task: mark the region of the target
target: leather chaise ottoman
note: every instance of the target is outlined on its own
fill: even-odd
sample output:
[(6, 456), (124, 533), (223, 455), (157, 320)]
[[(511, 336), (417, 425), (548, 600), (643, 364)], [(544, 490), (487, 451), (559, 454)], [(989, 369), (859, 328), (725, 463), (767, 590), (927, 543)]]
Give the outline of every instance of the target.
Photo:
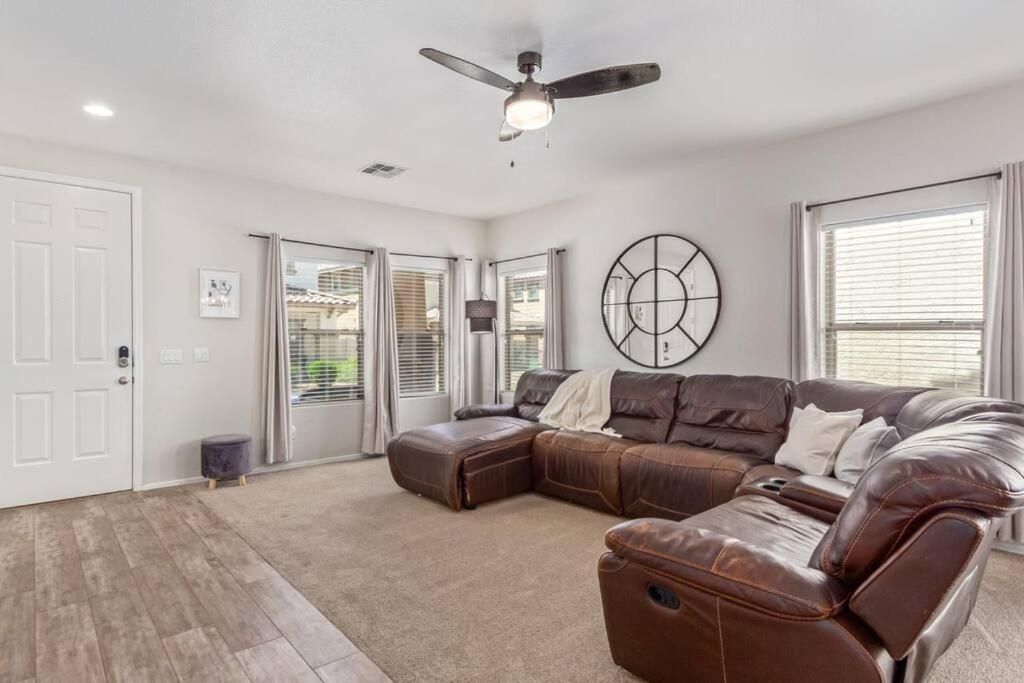
[(455, 511), (530, 490), (531, 486), (530, 448), (535, 435), (550, 428), (542, 424), (519, 418), (503, 416), (490, 416), (439, 424), (403, 433), (388, 443), (387, 455), (393, 478), (401, 487), (444, 503)]

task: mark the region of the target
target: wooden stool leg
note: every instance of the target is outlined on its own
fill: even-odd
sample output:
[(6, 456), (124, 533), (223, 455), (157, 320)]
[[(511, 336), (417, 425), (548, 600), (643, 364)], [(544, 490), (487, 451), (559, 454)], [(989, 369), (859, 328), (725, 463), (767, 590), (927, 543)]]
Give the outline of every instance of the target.
[(210, 479), (209, 482), (209, 489), (212, 490), (216, 489), (217, 484), (217, 480), (215, 479)]
[(246, 484), (246, 480), (245, 475), (241, 475), (240, 478), (240, 486), (245, 486)]

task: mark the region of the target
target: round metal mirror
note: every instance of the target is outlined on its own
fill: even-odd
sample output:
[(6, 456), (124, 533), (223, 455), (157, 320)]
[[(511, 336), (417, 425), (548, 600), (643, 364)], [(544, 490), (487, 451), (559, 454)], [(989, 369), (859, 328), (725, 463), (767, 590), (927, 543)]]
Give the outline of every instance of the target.
[(625, 249), (613, 263), (605, 282), (602, 294), (602, 314), (606, 331), (615, 348), (634, 363), (651, 368), (668, 368), (684, 362), (702, 348), (713, 332), (718, 321), (722, 295), (717, 271), (707, 255), (694, 243), (678, 235), (658, 234), (640, 239)]

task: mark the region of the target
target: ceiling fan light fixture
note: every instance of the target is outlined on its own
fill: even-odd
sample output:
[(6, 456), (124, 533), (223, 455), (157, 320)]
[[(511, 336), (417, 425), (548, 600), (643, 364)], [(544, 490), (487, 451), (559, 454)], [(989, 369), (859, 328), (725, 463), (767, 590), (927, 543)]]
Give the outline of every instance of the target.
[(539, 129), (549, 124), (553, 116), (554, 110), (553, 100), (540, 84), (528, 80), (520, 86), (505, 102), (505, 121), (514, 128), (526, 131)]

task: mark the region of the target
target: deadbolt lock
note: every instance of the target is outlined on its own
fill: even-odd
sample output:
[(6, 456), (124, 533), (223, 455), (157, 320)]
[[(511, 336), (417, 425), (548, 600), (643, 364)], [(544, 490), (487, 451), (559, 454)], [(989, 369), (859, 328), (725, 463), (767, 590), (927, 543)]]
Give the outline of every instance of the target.
[(120, 346), (118, 350), (118, 367), (123, 368), (128, 367), (130, 362), (129, 357), (129, 348), (126, 346)]

